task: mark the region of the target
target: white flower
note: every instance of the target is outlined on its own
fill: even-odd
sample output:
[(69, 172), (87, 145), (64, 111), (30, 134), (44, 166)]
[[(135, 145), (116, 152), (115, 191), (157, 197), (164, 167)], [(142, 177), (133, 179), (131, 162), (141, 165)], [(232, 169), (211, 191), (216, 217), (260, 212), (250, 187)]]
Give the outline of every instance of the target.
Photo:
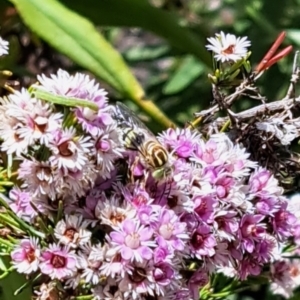
[(70, 195), (74, 195), (83, 196), (85, 195), (87, 188), (88, 190), (95, 180), (97, 176), (97, 172), (93, 163), (89, 161), (87, 161), (84, 166), (80, 169), (76, 168), (72, 169), (68, 169), (67, 172), (63, 169), (56, 169), (54, 172), (54, 180), (57, 193), (65, 194), (66, 192)]
[(19, 156), (23, 153), (27, 153), (27, 147), (36, 143), (48, 145), (49, 142), (52, 138), (52, 132), (56, 129), (61, 127), (62, 121), (62, 114), (52, 112), (52, 107), (49, 103), (45, 103), (32, 97), (26, 89), (22, 89), (20, 92), (16, 92), (5, 98), (0, 99), (1, 106), (0, 107), (0, 135), (3, 139), (2, 150), (7, 152), (8, 154), (15, 153)]
[(17, 156), (20, 156), (22, 152), (26, 153), (29, 145), (29, 141), (24, 138), (20, 136), (20, 130), (27, 125), (20, 119), (26, 115), (26, 111), (32, 110), (33, 106), (31, 105), (31, 101), (29, 93), (24, 89), (22, 89), (21, 92), (16, 92), (6, 97), (0, 99), (0, 135), (3, 141), (1, 148), (1, 150), (6, 152), (9, 154), (16, 153)]
[(117, 129), (115, 125), (111, 125), (103, 129), (99, 129), (99, 133), (94, 142), (94, 154), (96, 161), (97, 169), (101, 172), (98, 174), (104, 178), (110, 178), (111, 171), (115, 168), (115, 159), (122, 157), (123, 147), (122, 148), (121, 134)]
[[(78, 286), (80, 283), (81, 279), (81, 275), (82, 274), (78, 273), (76, 275), (70, 278), (66, 279), (65, 286), (66, 289), (73, 289), (75, 290)], [(49, 299), (48, 297), (47, 299)]]
[(294, 290), (299, 287), (300, 283), (300, 274), (299, 269), (300, 263), (299, 259), (294, 259), (292, 260), (286, 260), (278, 261), (271, 265), (271, 269), (272, 281), (270, 287), (271, 292), (276, 295), (276, 294), (281, 295), (286, 298), (290, 298), (293, 294)]
[(41, 300), (54, 299), (58, 299), (59, 295), (59, 292), (56, 286), (56, 282), (52, 281), (51, 280), (48, 284), (44, 283), (42, 283), (39, 289), (39, 290), (34, 292), (37, 296), (36, 300)]
[(80, 252), (78, 256), (78, 261), (77, 259), (78, 267), (83, 270), (82, 271), (81, 278), (85, 280), (85, 282), (90, 283), (94, 285), (98, 284), (100, 280), (102, 274), (101, 267), (105, 259), (106, 248), (105, 246), (97, 245), (93, 246), (89, 245), (84, 246), (86, 247), (82, 247), (84, 252)]
[[(107, 299), (112, 300), (110, 299), (119, 300), (123, 300), (128, 299), (130, 298), (125, 297), (123, 293), (118, 288), (118, 282), (112, 278), (108, 277), (106, 280), (105, 284), (95, 286), (92, 290), (93, 295), (95, 300), (100, 300)], [(163, 299), (164, 299), (168, 300), (169, 298), (164, 297)]]
[(31, 110), (24, 111), (24, 116), (19, 118), (25, 126), (19, 129), (19, 133), (20, 137), (26, 139), (31, 146), (37, 141), (42, 144), (48, 146), (49, 142), (53, 137), (52, 132), (62, 127), (62, 119), (63, 115), (60, 113), (54, 113), (50, 105), (34, 98), (31, 98), (31, 102), (33, 107)]
[[(119, 200), (119, 199), (112, 197), (111, 198), (106, 200), (107, 201), (98, 201), (98, 202), (95, 208), (95, 216), (99, 219), (101, 219), (101, 223), (106, 225), (113, 226), (111, 227), (116, 226), (125, 219), (130, 219), (134, 218), (136, 214), (136, 210), (134, 208), (130, 203), (125, 201), (121, 204)], [(103, 192), (103, 197), (105, 200), (105, 195)]]
[(77, 137), (75, 128), (70, 127), (63, 130), (58, 130), (53, 133), (53, 139), (50, 144), (49, 147), (52, 154), (49, 159), (52, 167), (57, 167), (65, 171), (77, 169), (78, 170), (82, 170), (88, 161), (88, 153), (91, 151), (90, 148), (93, 144), (89, 142), (90, 137), (86, 136), (86, 137), (83, 136)]
[(226, 36), (224, 32), (219, 33), (221, 34), (216, 34), (216, 38), (210, 38), (206, 39), (211, 43), (209, 45), (205, 45), (207, 49), (215, 53), (214, 58), (218, 61), (224, 62), (227, 61), (236, 61), (246, 56), (248, 50), (247, 49), (251, 44), (251, 42), (247, 40), (247, 37), (243, 37), (241, 38), (231, 34), (226, 34)]
[(274, 118), (265, 122), (260, 122), (256, 123), (256, 125), (257, 129), (263, 131), (271, 133), (275, 135), (277, 139), (281, 142), (282, 145), (289, 145), (295, 138), (299, 136), (299, 134), (296, 126), (292, 124), (287, 124), (282, 120), (278, 118)]
[(51, 74), (49, 78), (44, 74), (36, 76), (40, 83), (39, 88), (55, 94), (68, 96), (69, 97), (75, 97), (89, 100), (93, 100), (96, 98), (101, 98), (105, 103), (107, 93), (104, 89), (100, 89), (98, 83), (97, 83), (87, 75), (81, 73), (77, 73), (74, 75), (70, 75), (66, 70), (59, 69), (57, 74)]
[(222, 266), (218, 267), (217, 272), (217, 273), (221, 273), (225, 275), (226, 277), (235, 278), (233, 277), (238, 277), (238, 273), (234, 266), (232, 266), (231, 264), (228, 266)]
[(8, 47), (9, 43), (5, 40), (0, 37), (0, 56), (8, 54)]
[(82, 216), (71, 215), (67, 215), (64, 220), (60, 220), (56, 225), (54, 233), (59, 242), (72, 248), (76, 248), (80, 245), (83, 245), (88, 243), (91, 237), (91, 232), (85, 229), (87, 228), (89, 222), (83, 221)]
[(3, 140), (1, 147), (2, 152), (7, 152), (7, 154), (11, 154), (15, 153), (17, 157), (18, 156), (21, 156), (22, 153), (27, 153), (28, 149), (28, 141), (25, 139), (20, 138), (20, 137), (17, 132), (19, 125), (16, 120), (15, 124), (13, 119), (1, 119), (4, 120), (5, 125), (0, 128), (0, 135)]
[(293, 195), (289, 197), (288, 206), (288, 210), (292, 212), (296, 216), (299, 221), (300, 219), (300, 193), (294, 193)]
[(29, 159), (24, 159), (19, 168), (18, 173), (18, 179), (21, 179), (26, 185), (28, 191), (32, 192), (35, 196), (46, 195), (51, 198), (55, 198), (56, 192), (53, 177), (52, 171), (50, 165), (46, 162), (39, 162), (33, 158)]

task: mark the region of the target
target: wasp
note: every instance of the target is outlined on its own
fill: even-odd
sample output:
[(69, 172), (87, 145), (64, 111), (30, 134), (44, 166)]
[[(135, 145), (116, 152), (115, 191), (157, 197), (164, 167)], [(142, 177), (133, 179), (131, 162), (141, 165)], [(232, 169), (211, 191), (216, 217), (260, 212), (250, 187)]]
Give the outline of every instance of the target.
[(123, 133), (124, 146), (128, 149), (138, 151), (139, 155), (144, 166), (150, 171), (154, 179), (159, 180), (169, 179), (172, 174), (172, 168), (169, 159), (169, 154), (163, 145), (159, 142), (151, 131), (144, 124), (128, 107), (118, 101), (115, 107), (114, 117)]

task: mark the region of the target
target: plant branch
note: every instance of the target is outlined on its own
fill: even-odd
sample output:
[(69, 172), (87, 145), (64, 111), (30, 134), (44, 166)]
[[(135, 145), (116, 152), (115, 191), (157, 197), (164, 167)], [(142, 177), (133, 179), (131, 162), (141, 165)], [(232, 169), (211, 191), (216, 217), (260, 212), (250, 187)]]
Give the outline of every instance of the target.
[[(265, 114), (266, 112), (270, 113), (273, 112), (284, 111), (287, 107), (294, 106), (297, 104), (300, 104), (300, 95), (299, 97), (290, 99), (283, 99), (268, 103), (262, 104), (239, 113), (235, 113), (231, 112), (232, 115), (240, 121), (244, 121), (251, 118)], [(229, 117), (226, 117), (222, 118), (217, 118), (214, 122), (215, 125), (219, 126), (223, 126), (229, 119)]]

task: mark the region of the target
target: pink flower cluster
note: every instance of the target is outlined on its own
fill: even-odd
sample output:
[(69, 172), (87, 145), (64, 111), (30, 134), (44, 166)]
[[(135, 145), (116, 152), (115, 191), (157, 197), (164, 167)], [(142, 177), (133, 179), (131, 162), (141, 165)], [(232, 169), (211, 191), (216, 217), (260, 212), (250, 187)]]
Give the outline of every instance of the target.
[[(288, 206), (288, 202), (273, 175), (249, 159), (249, 155), (242, 146), (233, 143), (226, 134), (214, 134), (206, 141), (198, 132), (187, 129), (169, 129), (158, 136), (158, 141), (167, 149), (174, 176), (167, 180), (154, 180), (137, 151), (126, 149), (123, 139), (124, 135), (110, 112), (113, 108), (106, 103), (106, 92), (86, 76), (79, 74), (72, 76), (61, 70), (50, 78), (44, 76), (38, 77), (42, 88), (55, 94), (91, 100), (99, 106), (98, 113), (86, 108), (73, 108), (66, 117), (55, 105), (31, 97), (28, 91), (24, 90), (3, 100), (0, 109), (0, 133), (4, 140), (1, 149), (21, 160), (17, 176), (23, 184), (10, 190), (10, 207), (19, 217), (37, 227), (36, 217), (39, 212), (47, 218), (47, 225), (54, 227), (44, 240), (26, 237), (17, 244), (11, 254), (12, 262), (18, 272), (33, 276), (39, 272), (47, 276), (47, 284), (57, 280), (76, 295), (89, 292), (97, 299), (124, 299), (128, 300), (169, 299), (199, 299), (199, 290), (208, 283), (212, 274), (222, 273), (227, 276), (245, 280), (250, 276), (259, 276), (264, 268), (268, 267), (281, 258), (283, 248), (294, 234), (299, 222)], [(57, 219), (58, 201), (63, 201), (62, 218)], [(43, 284), (40, 294), (47, 288)]]

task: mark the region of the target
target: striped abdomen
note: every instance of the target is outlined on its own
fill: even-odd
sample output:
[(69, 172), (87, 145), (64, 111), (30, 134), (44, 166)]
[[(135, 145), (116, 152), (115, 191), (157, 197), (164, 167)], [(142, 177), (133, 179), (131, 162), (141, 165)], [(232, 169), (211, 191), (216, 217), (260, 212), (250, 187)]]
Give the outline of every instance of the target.
[(144, 142), (143, 146), (144, 150), (144, 154), (146, 162), (152, 167), (155, 168), (160, 168), (167, 164), (168, 160), (168, 154), (166, 150), (161, 144), (154, 140), (149, 140)]

